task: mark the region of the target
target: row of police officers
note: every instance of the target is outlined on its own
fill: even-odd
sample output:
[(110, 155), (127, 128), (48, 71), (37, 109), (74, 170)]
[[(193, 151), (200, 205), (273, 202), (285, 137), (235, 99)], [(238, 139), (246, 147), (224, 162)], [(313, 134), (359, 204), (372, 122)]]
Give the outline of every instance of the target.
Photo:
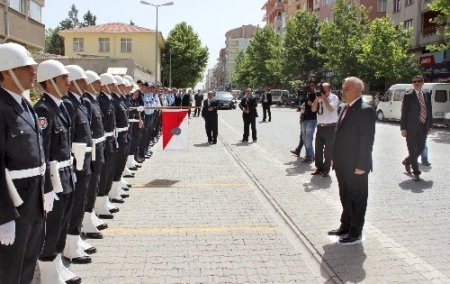
[[(101, 219), (111, 219), (119, 209), (114, 203), (123, 203), (128, 194), (128, 185), (123, 177), (131, 177), (135, 174), (131, 170), (140, 167), (135, 158), (139, 157), (142, 149), (146, 150), (155, 143), (160, 131), (160, 113), (152, 109), (145, 109), (146, 92), (148, 98), (150, 92), (135, 84), (130, 76), (121, 77), (106, 73), (99, 75), (92, 71), (86, 71), (77, 65), (65, 65), (55, 60), (46, 60), (38, 65), (23, 46), (12, 43), (0, 44), (0, 163), (0, 284), (31, 283), (37, 262), (39, 267), (41, 284), (80, 283), (81, 279), (62, 263), (63, 257), (73, 263), (91, 263), (91, 254), (97, 250), (80, 236), (98, 239), (104, 238), (100, 231), (108, 227)], [(23, 97), (32, 88), (35, 76), (43, 91), (39, 101), (33, 106)]]

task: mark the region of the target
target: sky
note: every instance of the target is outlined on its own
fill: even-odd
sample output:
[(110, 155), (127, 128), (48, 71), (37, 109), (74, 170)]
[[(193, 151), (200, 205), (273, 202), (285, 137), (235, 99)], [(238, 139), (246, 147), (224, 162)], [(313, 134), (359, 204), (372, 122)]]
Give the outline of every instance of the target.
[[(249, 24), (264, 26), (262, 20), (264, 12), (261, 8), (266, 0), (173, 0), (174, 6), (159, 7), (158, 12), (158, 30), (166, 37), (176, 24), (184, 21), (191, 26), (198, 35), (203, 45), (209, 48), (208, 68), (212, 68), (216, 64), (220, 49), (225, 47), (225, 32)], [(59, 22), (66, 18), (71, 5), (74, 4), (79, 11), (78, 15), (79, 19), (89, 10), (97, 17), (97, 24), (112, 22), (118, 22), (129, 23), (131, 19), (136, 25), (154, 30), (156, 23), (156, 12), (154, 7), (140, 4), (140, 0), (46, 0), (43, 12), (43, 22), (47, 28), (54, 28), (59, 25)], [(162, 4), (171, 0), (146, 0), (154, 4)]]

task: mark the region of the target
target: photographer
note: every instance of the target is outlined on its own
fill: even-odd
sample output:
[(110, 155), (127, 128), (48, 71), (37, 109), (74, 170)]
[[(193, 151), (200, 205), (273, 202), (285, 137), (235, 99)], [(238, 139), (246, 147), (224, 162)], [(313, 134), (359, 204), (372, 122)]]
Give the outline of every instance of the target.
[(339, 99), (335, 94), (331, 93), (331, 88), (329, 83), (323, 83), (317, 96), (313, 103), (311, 108), (313, 112), (317, 113), (317, 131), (315, 141), (315, 163), (316, 169), (311, 175), (322, 175), (322, 177), (328, 177), (331, 165), (333, 144), (334, 144), (335, 129), (338, 118), (338, 114), (337, 110), (339, 105)]
[(305, 97), (304, 112), (302, 116), (303, 119), (301, 127), (302, 131), (302, 136), (304, 140), (304, 144), (306, 151), (306, 156), (303, 162), (306, 163), (311, 163), (314, 159), (315, 155), (314, 154), (314, 149), (312, 144), (315, 130), (317, 123), (317, 114), (312, 110), (312, 106), (315, 100), (318, 93), (316, 89), (316, 83), (315, 79), (310, 79), (308, 82), (308, 89), (305, 93)]

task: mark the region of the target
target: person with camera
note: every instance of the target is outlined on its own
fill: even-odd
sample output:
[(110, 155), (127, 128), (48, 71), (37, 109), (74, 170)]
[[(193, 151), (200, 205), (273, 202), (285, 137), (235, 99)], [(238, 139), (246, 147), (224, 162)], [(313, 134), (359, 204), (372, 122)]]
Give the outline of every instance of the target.
[(314, 150), (312, 142), (313, 142), (314, 133), (316, 128), (317, 122), (317, 116), (316, 112), (312, 111), (312, 106), (317, 96), (316, 83), (315, 79), (310, 79), (308, 82), (308, 89), (305, 94), (305, 100), (303, 118), (302, 127), (301, 125), (302, 131), (302, 136), (304, 140), (304, 144), (306, 151), (306, 156), (303, 162), (306, 163), (311, 163), (314, 159), (315, 155), (314, 154)]
[(317, 114), (317, 131), (315, 139), (315, 163), (316, 169), (311, 175), (320, 175), (323, 177), (328, 177), (331, 165), (333, 149), (335, 129), (338, 118), (338, 114), (337, 110), (339, 105), (339, 98), (333, 93), (331, 93), (331, 87), (329, 83), (323, 83), (321, 86), (320, 91), (317, 95), (310, 109)]

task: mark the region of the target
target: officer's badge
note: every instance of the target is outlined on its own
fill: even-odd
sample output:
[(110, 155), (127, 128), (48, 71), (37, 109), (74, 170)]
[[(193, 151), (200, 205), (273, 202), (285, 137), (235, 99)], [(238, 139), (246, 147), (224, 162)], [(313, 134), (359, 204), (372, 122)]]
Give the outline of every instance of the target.
[(181, 129), (179, 128), (172, 128), (171, 130), (171, 134), (174, 135), (180, 135), (181, 133)]
[(40, 127), (42, 129), (46, 129), (48, 125), (48, 123), (47, 118), (43, 117), (38, 117), (37, 122), (37, 123)]

